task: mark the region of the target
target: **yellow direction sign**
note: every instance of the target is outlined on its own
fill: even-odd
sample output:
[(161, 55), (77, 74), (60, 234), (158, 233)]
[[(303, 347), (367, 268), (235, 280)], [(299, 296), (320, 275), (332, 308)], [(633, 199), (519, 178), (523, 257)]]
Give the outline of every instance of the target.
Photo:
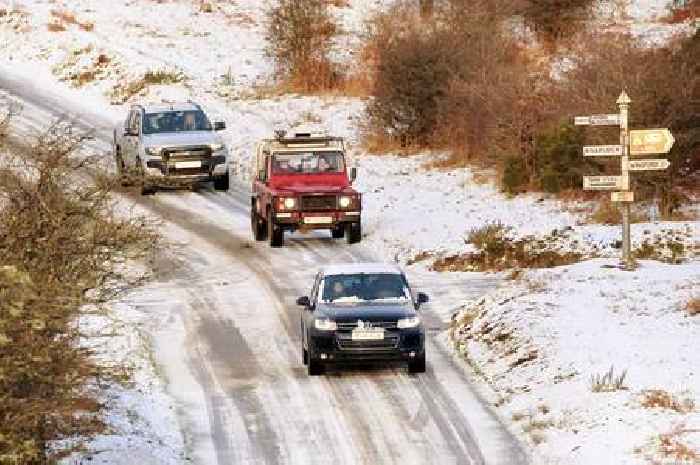
[(583, 176), (583, 186), (584, 190), (620, 190), (624, 188), (623, 183), (623, 176)]
[(662, 170), (667, 169), (670, 165), (670, 161), (666, 159), (643, 159), (641, 160), (630, 160), (628, 163), (628, 169), (631, 171), (639, 171)]
[(618, 192), (611, 192), (611, 201), (614, 202), (633, 202), (634, 200), (634, 193), (631, 191), (622, 191)]
[(668, 153), (673, 145), (675, 140), (669, 129), (665, 128), (659, 129), (635, 130), (629, 131), (630, 155), (642, 155)]

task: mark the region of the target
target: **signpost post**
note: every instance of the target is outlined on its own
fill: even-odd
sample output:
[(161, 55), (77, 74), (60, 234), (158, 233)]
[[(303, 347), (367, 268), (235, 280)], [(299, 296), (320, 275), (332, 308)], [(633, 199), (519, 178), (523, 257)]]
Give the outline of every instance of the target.
[(652, 159), (630, 160), (630, 156), (639, 156), (663, 153), (668, 153), (674, 142), (673, 136), (667, 128), (630, 131), (628, 126), (630, 99), (623, 89), (616, 103), (619, 107), (619, 114), (596, 115), (575, 117), (574, 125), (583, 125), (599, 126), (608, 125), (620, 125), (620, 145), (583, 146), (583, 156), (590, 157), (619, 156), (621, 163), (621, 176), (583, 176), (583, 189), (588, 190), (611, 190), (611, 201), (621, 203), (622, 219), (622, 264), (627, 269), (632, 269), (634, 265), (631, 250), (630, 206), (634, 199), (634, 194), (630, 185), (630, 172), (657, 170), (662, 170), (670, 167), (670, 162), (666, 159)]

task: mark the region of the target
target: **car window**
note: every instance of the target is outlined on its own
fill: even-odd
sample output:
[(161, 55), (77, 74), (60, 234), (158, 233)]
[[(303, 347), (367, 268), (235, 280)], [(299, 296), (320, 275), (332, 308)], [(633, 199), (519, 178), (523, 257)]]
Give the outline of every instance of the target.
[(200, 110), (194, 110), (190, 111), (168, 111), (145, 114), (143, 129), (144, 134), (164, 133), (186, 131), (209, 131), (213, 130), (211, 123), (204, 112)]
[(406, 282), (401, 274), (393, 273), (375, 273), (373, 274), (345, 274), (325, 276), (322, 285), (322, 301), (329, 302), (375, 301), (390, 300), (410, 300), (410, 292)]
[(300, 174), (323, 173), (333, 173), (344, 172), (345, 168), (343, 153), (339, 152), (300, 152), (296, 153), (274, 153), (272, 161), (272, 172), (275, 174)]
[(128, 125), (130, 131), (137, 131), (138, 128), (137, 123), (139, 112), (135, 110), (131, 110)]

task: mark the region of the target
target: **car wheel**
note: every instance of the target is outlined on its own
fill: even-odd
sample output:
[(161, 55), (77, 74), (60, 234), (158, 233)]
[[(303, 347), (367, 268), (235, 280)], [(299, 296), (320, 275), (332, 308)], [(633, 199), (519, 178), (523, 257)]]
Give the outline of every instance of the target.
[(284, 243), (284, 231), (281, 226), (275, 224), (273, 220), (272, 211), (273, 210), (269, 210), (267, 218), (267, 233), (269, 241), (271, 247), (282, 247)]
[(140, 186), (140, 191), (141, 195), (148, 195), (155, 194), (155, 187), (147, 183), (145, 173), (142, 165), (140, 159), (136, 159), (136, 164), (137, 168), (136, 169), (138, 182)]
[(426, 357), (424, 351), (419, 357), (414, 360), (410, 361), (408, 365), (408, 369), (409, 373), (424, 373), (426, 370)]
[(305, 349), (302, 342), (301, 348), (302, 350), (302, 362), (304, 365), (308, 365), (309, 361), (308, 355), (308, 351)]
[(340, 239), (344, 237), (345, 235), (345, 228), (341, 225), (331, 230), (331, 232), (332, 238), (336, 239)]
[(228, 191), (229, 189), (229, 175), (228, 171), (224, 174), (226, 175), (218, 176), (214, 177), (214, 186), (215, 190), (220, 191)]
[(267, 236), (267, 228), (266, 221), (261, 218), (254, 210), (251, 210), (251, 227), (254, 240), (258, 241), (262, 241), (266, 240)]
[(361, 222), (355, 223), (348, 223), (346, 227), (346, 239), (348, 244), (360, 243), (361, 239)]
[(128, 178), (126, 172), (126, 168), (120, 151), (117, 147), (115, 150), (115, 161), (117, 177), (121, 186), (124, 187), (128, 186)]

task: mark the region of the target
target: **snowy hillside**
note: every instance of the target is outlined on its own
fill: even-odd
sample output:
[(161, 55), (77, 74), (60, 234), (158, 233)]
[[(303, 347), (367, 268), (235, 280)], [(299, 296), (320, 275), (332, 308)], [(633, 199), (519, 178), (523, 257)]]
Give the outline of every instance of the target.
[[(319, 126), (348, 139), (354, 164), (360, 169), (356, 186), (364, 193), (364, 243), (382, 259), (407, 264), (423, 253), (432, 258), (408, 268), (433, 282), (452, 279), (429, 269), (433, 259), (468, 252), (474, 247), (464, 242), (469, 230), (498, 221), (511, 228), (511, 236), (542, 238), (555, 231), (558, 239), (551, 247), (581, 253), (588, 261), (547, 270), (529, 270), (515, 280), (505, 280), (497, 292), (471, 302), (451, 302), (457, 309), (449, 342), (468, 363), (466, 368), (502, 417), (532, 447), (541, 464), (602, 465), (642, 465), (646, 463), (697, 465), (700, 448), (698, 405), (700, 392), (698, 343), (700, 318), (684, 311), (685, 303), (700, 296), (700, 224), (696, 210), (690, 209), (687, 220), (672, 222), (647, 221), (633, 225), (633, 248), (646, 242), (662, 249), (671, 240), (682, 244), (682, 265), (645, 261), (635, 273), (617, 270), (620, 227), (589, 223), (595, 203), (572, 204), (542, 195), (504, 196), (486, 173), (470, 169), (429, 169), (428, 154), (409, 157), (367, 155), (360, 147), (359, 125), (367, 100), (346, 97), (278, 95), (272, 87), (273, 65), (265, 55), (264, 8), (259, 0), (216, 1), (210, 13), (197, 1), (76, 0), (52, 2), (23, 0), (0, 2), (0, 72), (27, 80), (37, 87), (49, 88), (83, 108), (106, 116), (117, 125), (131, 102), (189, 99), (201, 102), (211, 114), (228, 121), (224, 136), (233, 155), (238, 189), (245, 189), (250, 175), (250, 158), (254, 144), (277, 128)], [(142, 393), (115, 391), (112, 411), (129, 410), (148, 417), (150, 408), (164, 413), (161, 418), (134, 422), (115, 412), (113, 429), (137, 436), (153, 427), (158, 431), (137, 444), (140, 449), (152, 448), (163, 463), (185, 463), (186, 448), (155, 369), (142, 366), (135, 381)], [(359, 45), (363, 20), (391, 0), (349, 0), (348, 6), (332, 8), (346, 30), (335, 58), (345, 61)], [(624, 25), (640, 35), (659, 38), (674, 32), (674, 26), (658, 23), (669, 1), (631, 1)], [(613, 365), (616, 374), (626, 369), (625, 389), (613, 392), (591, 392), (591, 377), (605, 373)], [(642, 402), (651, 390), (663, 390), (678, 400), (677, 409), (642, 407)], [(96, 441), (95, 450), (109, 443), (114, 455), (99, 456), (109, 461), (125, 445), (111, 437)], [(138, 340), (119, 340), (113, 345), (115, 351), (141, 350)], [(674, 462), (673, 453), (683, 445), (696, 455)], [(138, 313), (123, 325), (139, 326), (148, 313)]]

